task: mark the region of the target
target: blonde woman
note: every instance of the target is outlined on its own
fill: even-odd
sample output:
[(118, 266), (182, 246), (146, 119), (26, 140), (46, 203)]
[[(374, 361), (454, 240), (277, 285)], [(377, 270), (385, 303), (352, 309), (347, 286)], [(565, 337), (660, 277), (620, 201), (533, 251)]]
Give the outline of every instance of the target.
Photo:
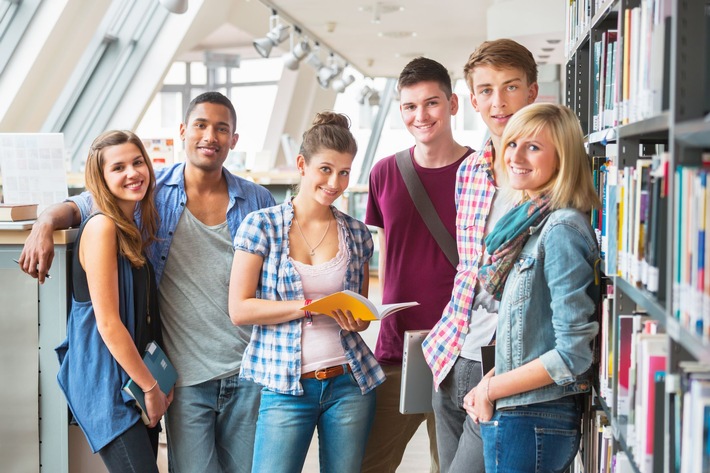
[(595, 235), (590, 225), (589, 210), (600, 205), (593, 183), (580, 125), (573, 112), (564, 106), (549, 104), (533, 104), (516, 113), (507, 125), (502, 136), (505, 169), (512, 188), (521, 191), (522, 202), (500, 219), (485, 241), (492, 263), (480, 269), (479, 279), (487, 291), (501, 298), (497, 330), (495, 367), (464, 399), (464, 407), (475, 422), (481, 422), (486, 472), (565, 471), (573, 459), (579, 446), (583, 395), (591, 387), (587, 374), (592, 362), (591, 342), (599, 330), (594, 315), (598, 292), (595, 269), (599, 256)]
[[(93, 452), (98, 452), (110, 472), (158, 472), (156, 464), (159, 423), (169, 404), (169, 397), (163, 393), (141, 358), (145, 348), (152, 339), (162, 343), (154, 274), (144, 250), (155, 239), (157, 216), (153, 201), (154, 175), (150, 160), (140, 139), (130, 131), (108, 131), (96, 138), (92, 144), (86, 163), (85, 176), (86, 185), (93, 198), (95, 212), (81, 227), (74, 249), (72, 273), (73, 289), (71, 310), (67, 326), (67, 340), (57, 348), (60, 364), (58, 381), (75, 419), (84, 433)], [(122, 391), (122, 387), (130, 377), (144, 392), (150, 424), (145, 426), (131, 397)], [(133, 219), (138, 208), (142, 217), (138, 224)]]
[(302, 178), (297, 196), (281, 205), (257, 211), (246, 217), (235, 238), (235, 254), (230, 283), (229, 306), (230, 317), (235, 324), (254, 324), (251, 340), (244, 354), (241, 376), (263, 386), (256, 435), (252, 471), (263, 473), (295, 473), (301, 471), (314, 431), (318, 429), (321, 473), (358, 473), (375, 408), (375, 387), (385, 379), (383, 373), (369, 349), (358, 333), (370, 325), (338, 310), (333, 315), (303, 313), (300, 309), (306, 302), (346, 288), (368, 296), (368, 262), (373, 250), (372, 238), (365, 224), (337, 210), (332, 203), (347, 189), (352, 164), (357, 148), (346, 116), (326, 111), (317, 115), (311, 128), (305, 132), (296, 164)]

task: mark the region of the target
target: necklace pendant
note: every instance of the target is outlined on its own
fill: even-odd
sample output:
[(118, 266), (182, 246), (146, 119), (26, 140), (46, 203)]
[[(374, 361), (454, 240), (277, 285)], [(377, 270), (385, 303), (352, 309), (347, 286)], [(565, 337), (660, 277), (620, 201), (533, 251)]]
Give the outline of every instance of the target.
[(315, 256), (315, 249), (312, 249), (310, 253), (311, 256)]

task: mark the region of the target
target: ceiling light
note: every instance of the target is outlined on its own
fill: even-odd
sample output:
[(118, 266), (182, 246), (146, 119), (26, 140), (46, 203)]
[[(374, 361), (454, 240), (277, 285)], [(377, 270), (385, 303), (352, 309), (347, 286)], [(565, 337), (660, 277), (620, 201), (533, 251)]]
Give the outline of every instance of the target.
[(373, 90), (368, 97), (368, 103), (371, 107), (380, 105), (380, 96), (378, 91), (377, 90)]
[(188, 7), (188, 0), (159, 0), (159, 3), (171, 13), (182, 14), (186, 12)]
[(318, 50), (316, 45), (316, 49), (314, 50), (306, 57), (305, 62), (312, 67), (317, 70), (324, 66), (318, 55)]
[(324, 88), (328, 88), (332, 80), (338, 75), (340, 71), (338, 69), (331, 66), (325, 66), (325, 65), (318, 69), (317, 74), (317, 79), (320, 85)]
[(557, 44), (561, 42), (561, 40), (559, 39), (549, 39), (548, 38), (547, 43), (552, 44)]
[(380, 37), (384, 37), (394, 39), (402, 39), (416, 37), (418, 33), (410, 31), (389, 31), (385, 32), (379, 32), (378, 35)]
[(289, 27), (290, 26), (278, 23), (278, 16), (274, 13), (270, 18), (270, 30), (265, 37), (259, 38), (253, 41), (253, 44), (258, 53), (264, 58), (268, 58), (273, 47), (278, 45), (284, 41), (289, 37)]
[(324, 88), (328, 88), (330, 84), (337, 76), (341, 74), (343, 70), (343, 66), (337, 61), (333, 53), (331, 51), (327, 66), (326, 64), (317, 69), (317, 79), (320, 85)]
[(373, 89), (367, 85), (366, 85), (361, 89), (358, 101), (361, 105), (364, 105), (365, 101), (368, 97), (373, 91)]
[(297, 42), (290, 52), (283, 56), (284, 66), (291, 70), (297, 70), (299, 66), (300, 61), (304, 59), (307, 56), (311, 49), (310, 45), (307, 40), (302, 40)]
[(370, 106), (378, 106), (380, 103), (380, 97), (379, 92), (375, 89), (367, 85), (366, 85), (361, 89), (358, 101), (362, 106), (366, 103)]
[(544, 52), (550, 52), (554, 51), (555, 48), (553, 47), (544, 47), (546, 48), (542, 48), (540, 49)]
[(381, 21), (381, 15), (404, 10), (404, 7), (390, 4), (386, 4), (382, 2), (377, 2), (371, 6), (370, 5), (359, 7), (359, 11), (366, 12), (371, 12), (373, 16), (370, 22), (374, 24), (379, 24)]
[(355, 77), (351, 74), (347, 74), (349, 75), (338, 77), (332, 81), (332, 88), (338, 93), (342, 93), (350, 85), (355, 81)]

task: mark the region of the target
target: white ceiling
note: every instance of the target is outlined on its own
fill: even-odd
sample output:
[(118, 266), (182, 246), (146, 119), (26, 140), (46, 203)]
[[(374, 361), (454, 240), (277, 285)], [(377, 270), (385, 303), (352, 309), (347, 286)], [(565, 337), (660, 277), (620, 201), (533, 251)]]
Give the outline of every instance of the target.
[[(286, 24), (299, 26), (312, 41), (319, 41), (323, 59), (332, 51), (366, 76), (375, 77), (397, 77), (403, 66), (413, 58), (421, 55), (433, 58), (445, 65), (457, 79), (462, 76), (462, 68), (471, 52), (483, 41), (503, 37), (513, 38), (532, 51), (539, 63), (564, 64), (564, 0), (349, 0), (259, 0), (264, 6), (267, 17), (270, 9), (276, 10)], [(193, 54), (206, 49), (240, 54), (245, 58), (257, 56), (251, 43), (255, 36), (227, 22), (203, 39), (193, 50)], [(270, 54), (276, 56), (288, 52), (288, 40)], [(267, 19), (261, 28), (249, 24), (251, 31), (268, 32), (269, 26)], [(375, 21), (375, 10), (380, 10), (379, 22)]]

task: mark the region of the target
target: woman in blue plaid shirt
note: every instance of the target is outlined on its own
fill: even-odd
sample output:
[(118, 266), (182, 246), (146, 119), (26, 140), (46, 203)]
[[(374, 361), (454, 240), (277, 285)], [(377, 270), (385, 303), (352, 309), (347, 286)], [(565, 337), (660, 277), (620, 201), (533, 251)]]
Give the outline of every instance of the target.
[(241, 224), (234, 241), (235, 254), (230, 283), (229, 302), (230, 317), (235, 324), (255, 324), (242, 362), (241, 377), (263, 385), (253, 458), (253, 472), (301, 472), (316, 426), (318, 430), (321, 473), (358, 473), (374, 412), (375, 389), (384, 379), (384, 375), (371, 352), (358, 333), (370, 325), (339, 310), (328, 315), (312, 314), (300, 310), (307, 302), (344, 289), (368, 296), (368, 263), (373, 251), (372, 238), (365, 224), (337, 210), (332, 204), (348, 186), (351, 167), (357, 148), (347, 117), (333, 112), (317, 113), (311, 128), (305, 132), (296, 164), (302, 178), (297, 195), (283, 204), (251, 213)]

